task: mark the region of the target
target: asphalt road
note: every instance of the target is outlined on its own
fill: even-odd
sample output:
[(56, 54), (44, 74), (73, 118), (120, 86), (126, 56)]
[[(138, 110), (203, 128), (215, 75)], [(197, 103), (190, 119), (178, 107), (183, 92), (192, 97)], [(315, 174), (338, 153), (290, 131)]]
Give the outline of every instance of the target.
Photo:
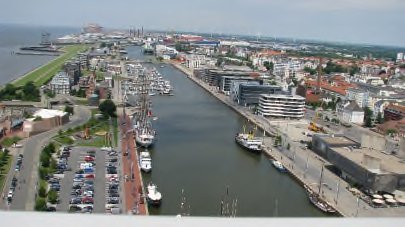
[(24, 210), (31, 211), (34, 209), (35, 201), (36, 188), (39, 176), (38, 175), (39, 158), (42, 146), (46, 145), (50, 138), (56, 135), (60, 129), (64, 130), (68, 128), (80, 125), (86, 122), (90, 119), (91, 113), (86, 107), (81, 106), (77, 106), (73, 109), (75, 113), (72, 117), (70, 122), (63, 126), (34, 136), (27, 139), (22, 143), (23, 147), (16, 154), (22, 153), (24, 157), (21, 171), (17, 173), (14, 170), (14, 165), (9, 174), (3, 191), (7, 191), (11, 184), (11, 180), (14, 175), (16, 175), (19, 181), (26, 182), (20, 184), (20, 187), (15, 190), (13, 201), (10, 206), (3, 202), (0, 208), (15, 210)]

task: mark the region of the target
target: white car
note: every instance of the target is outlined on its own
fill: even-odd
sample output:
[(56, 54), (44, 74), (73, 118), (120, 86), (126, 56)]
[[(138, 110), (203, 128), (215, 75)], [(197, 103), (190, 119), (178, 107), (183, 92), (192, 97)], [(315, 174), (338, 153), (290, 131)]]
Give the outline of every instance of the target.
[(13, 191), (11, 190), (9, 190), (8, 195), (7, 197), (10, 198), (14, 197), (13, 196)]
[(104, 151), (112, 151), (112, 147), (101, 147), (101, 150)]

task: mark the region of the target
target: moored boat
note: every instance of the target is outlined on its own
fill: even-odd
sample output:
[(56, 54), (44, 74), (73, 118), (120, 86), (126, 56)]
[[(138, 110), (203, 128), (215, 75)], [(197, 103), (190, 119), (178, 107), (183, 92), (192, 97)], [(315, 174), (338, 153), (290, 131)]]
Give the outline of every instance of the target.
[(287, 170), (282, 164), (282, 163), (276, 160), (271, 160), (272, 164), (278, 171), (283, 172), (287, 172)]
[(147, 197), (148, 204), (155, 206), (159, 206), (161, 204), (162, 198), (162, 194), (157, 190), (157, 186), (151, 182), (147, 185), (147, 193), (146, 197)]
[(141, 170), (145, 172), (150, 172), (152, 169), (152, 160), (149, 152), (147, 151), (143, 151), (145, 152), (140, 152), (140, 154), (139, 161)]
[(235, 141), (241, 146), (246, 149), (253, 152), (261, 152), (263, 144), (263, 141), (260, 139), (253, 137), (253, 135), (252, 134), (238, 133), (235, 137)]
[(321, 199), (318, 194), (311, 190), (309, 187), (305, 186), (306, 191), (307, 190), (309, 201), (316, 207), (323, 212), (331, 214), (336, 213), (336, 210), (330, 205), (326, 202)]

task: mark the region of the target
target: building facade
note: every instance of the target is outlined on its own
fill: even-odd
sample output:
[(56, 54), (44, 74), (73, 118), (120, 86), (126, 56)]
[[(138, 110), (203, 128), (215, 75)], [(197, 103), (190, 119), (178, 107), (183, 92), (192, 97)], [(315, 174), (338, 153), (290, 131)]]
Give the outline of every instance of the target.
[(256, 81), (248, 82), (233, 81), (231, 87), (231, 95), (232, 99), (240, 105), (247, 106), (253, 105), (257, 105), (259, 104), (259, 100), (262, 94), (276, 94), (281, 92), (282, 88), (278, 86), (270, 85), (263, 85)]
[(368, 106), (368, 102), (369, 94), (368, 92), (362, 89), (350, 88), (346, 90), (346, 97), (348, 100), (352, 100), (356, 101), (356, 102), (360, 108), (364, 108), (364, 107)]
[(312, 138), (312, 149), (339, 170), (340, 176), (344, 179), (357, 184), (364, 189), (374, 191), (372, 192), (379, 191), (394, 192), (396, 190), (405, 190), (405, 166), (400, 158), (392, 155), (388, 155), (377, 150), (365, 148), (361, 148), (358, 143), (342, 135), (331, 135), (315, 134)]
[(53, 77), (50, 83), (50, 88), (54, 94), (69, 94), (70, 92), (71, 85), (69, 76), (64, 72), (59, 72), (58, 74)]
[(405, 116), (405, 106), (401, 105), (397, 103), (392, 103), (385, 107), (384, 112), (384, 118), (386, 121), (391, 120), (400, 120), (404, 118)]
[(305, 105), (305, 98), (296, 95), (266, 94), (262, 94), (259, 100), (258, 114), (265, 117), (288, 118), (298, 119), (304, 117)]

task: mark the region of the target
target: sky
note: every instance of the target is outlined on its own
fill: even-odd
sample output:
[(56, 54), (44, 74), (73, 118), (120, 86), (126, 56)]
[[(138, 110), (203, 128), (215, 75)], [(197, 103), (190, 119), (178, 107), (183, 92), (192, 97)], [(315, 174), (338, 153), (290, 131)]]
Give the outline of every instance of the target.
[(115, 28), (138, 28), (142, 26), (146, 29), (157, 30), (225, 33), (308, 39), (328, 41), (334, 41), (401, 46), (405, 47), (405, 0), (142, 0), (34, 0), (0, 0), (0, 23), (15, 23), (22, 24), (68, 26), (81, 27), (88, 23), (97, 23), (104, 27)]

